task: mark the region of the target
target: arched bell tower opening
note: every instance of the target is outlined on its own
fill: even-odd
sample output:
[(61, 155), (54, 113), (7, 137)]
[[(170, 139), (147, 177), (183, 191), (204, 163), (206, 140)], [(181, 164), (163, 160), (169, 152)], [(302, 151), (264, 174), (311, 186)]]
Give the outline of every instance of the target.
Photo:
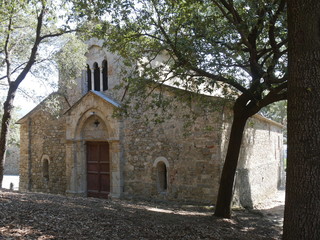
[(88, 64), (87, 65), (87, 72), (86, 70), (87, 78), (87, 89), (88, 91), (92, 90), (92, 79), (91, 70)]
[(104, 60), (102, 63), (102, 69), (103, 85), (103, 91), (109, 90), (108, 89), (108, 64), (107, 60)]
[(93, 44), (93, 45), (89, 47), (87, 55), (87, 67), (86, 71), (85, 78), (83, 78), (84, 86), (87, 86), (85, 93), (91, 90), (103, 92), (110, 90), (110, 84), (111, 80), (109, 75), (114, 71), (114, 68), (109, 64), (109, 60), (115, 60), (112, 54), (104, 52), (101, 46)]
[(96, 91), (100, 91), (100, 70), (99, 66), (97, 62), (95, 62), (93, 66), (94, 70), (94, 90)]

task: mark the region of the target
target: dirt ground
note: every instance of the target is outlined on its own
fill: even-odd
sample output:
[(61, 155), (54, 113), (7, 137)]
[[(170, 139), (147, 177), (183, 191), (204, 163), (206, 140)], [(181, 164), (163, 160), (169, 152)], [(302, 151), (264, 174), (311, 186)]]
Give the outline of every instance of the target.
[(213, 216), (213, 209), (209, 206), (197, 206), (178, 203), (134, 201), (124, 200), (108, 200), (89, 198), (79, 198), (48, 194), (12, 192), (1, 188), (0, 193), (0, 239), (104, 239), (128, 239), (132, 240), (137, 239), (141, 240), (146, 239), (198, 239), (227, 240), (246, 239), (250, 240), (269, 239), (280, 239), (282, 231), (284, 192), (280, 191), (275, 198), (269, 199), (254, 210), (234, 210), (232, 219), (219, 219)]

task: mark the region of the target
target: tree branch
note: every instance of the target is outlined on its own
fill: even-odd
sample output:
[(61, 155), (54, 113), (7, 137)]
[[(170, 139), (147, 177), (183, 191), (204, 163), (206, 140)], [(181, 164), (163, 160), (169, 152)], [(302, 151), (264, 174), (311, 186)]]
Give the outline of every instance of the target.
[[(10, 75), (14, 74), (16, 72), (22, 67), (26, 64), (27, 64), (27, 62), (23, 62), (25, 63), (22, 63), (18, 66), (12, 71), (11, 71)], [(7, 76), (7, 75), (0, 77), (0, 80), (2, 80), (8, 77)]]
[[(222, 0), (218, 1), (224, 6), (222, 7), (216, 0), (212, 0), (214, 4), (216, 4), (224, 16), (229, 20), (231, 24), (233, 24), (240, 35), (243, 43), (248, 48), (250, 56), (249, 60), (250, 64), (251, 74), (252, 77), (251, 92), (254, 92), (259, 85), (261, 77), (265, 74), (262, 67), (259, 63), (258, 53), (256, 43), (256, 41), (261, 31), (262, 22), (263, 22), (265, 14), (266, 13), (264, 9), (258, 9), (257, 13), (259, 17), (258, 21), (256, 25), (252, 27), (252, 31), (249, 33), (249, 27), (245, 23), (239, 14), (234, 7), (232, 0), (229, 0), (229, 4), (226, 0)], [(228, 17), (228, 13), (232, 15), (232, 18)], [(223, 8), (224, 7), (228, 12), (226, 12)]]
[[(213, 3), (218, 7), (221, 12), (229, 21), (229, 22), (235, 26), (241, 37), (242, 42), (248, 47), (249, 51), (253, 50), (252, 49), (252, 47), (243, 29), (245, 28), (245, 29), (248, 33), (248, 28), (244, 23), (237, 11), (234, 8), (232, 3), (234, 2), (230, 0), (228, 4), (225, 0), (220, 0), (220, 2), (220, 3), (217, 1), (216, 0), (212, 0)], [(232, 18), (230, 18), (228, 14), (221, 5), (219, 4), (221, 3), (228, 11), (232, 16)]]
[(70, 31), (59, 32), (61, 33), (50, 34), (44, 35), (40, 37), (40, 41), (45, 40), (43, 39), (49, 38), (61, 36), (64, 34), (69, 33), (75, 32), (78, 30), (68, 30)]
[(287, 98), (287, 82), (285, 82), (277, 87), (270, 90), (270, 92), (262, 99), (258, 101), (250, 101), (248, 105), (247, 103), (246, 110), (247, 110), (246, 113), (250, 116), (254, 115), (255, 114), (261, 110), (264, 107), (275, 102), (288, 99)]
[(265, 8), (261, 8), (263, 9), (257, 9), (258, 20), (257, 22), (252, 28), (251, 32), (249, 33), (248, 40), (251, 44), (252, 48), (250, 52), (250, 60), (249, 58), (250, 64), (250, 69), (251, 67), (253, 85), (257, 82), (259, 82), (264, 73), (262, 66), (259, 64), (259, 60), (257, 48), (257, 40), (263, 28), (263, 22), (265, 18), (266, 11)]
[(9, 20), (8, 25), (8, 31), (5, 42), (4, 50), (5, 54), (6, 72), (8, 84), (10, 85), (11, 81), (11, 67), (10, 54), (9, 45), (11, 36), (12, 26), (12, 17), (11, 14)]
[(34, 44), (28, 61), (25, 68), (22, 71), (18, 76), (14, 82), (14, 87), (17, 89), (19, 85), (24, 79), (27, 74), (30, 70), (34, 63), (35, 63), (39, 45), (42, 39), (41, 37), (41, 33), (43, 22), (43, 20), (46, 8), (45, 2), (42, 2), (42, 5), (39, 16), (38, 15), (37, 19), (36, 36)]
[(177, 59), (177, 63), (181, 66), (187, 67), (189, 69), (196, 72), (196, 73), (201, 75), (202, 76), (207, 77), (215, 81), (226, 83), (230, 85), (235, 88), (241, 92), (246, 93), (252, 95), (247, 89), (237, 82), (232, 79), (230, 79), (217, 75), (210, 73), (198, 67), (197, 67), (190, 63), (187, 58), (183, 56), (180, 51), (178, 51), (176, 47), (167, 33), (161, 24), (161, 21), (158, 10), (154, 4), (154, 6), (155, 10), (158, 16), (158, 21), (157, 21), (152, 18), (151, 18), (154, 23), (160, 30), (166, 41), (170, 46), (171, 50), (172, 50), (174, 55)]
[[(276, 25), (275, 27), (276, 22), (281, 14), (284, 10), (285, 9), (286, 1), (284, 0), (280, 0), (280, 1), (278, 8), (276, 12), (271, 18), (269, 22), (269, 29), (268, 33), (270, 46), (271, 46), (273, 54), (272, 62), (269, 66), (267, 70), (268, 75), (271, 75), (274, 70), (276, 64), (283, 54), (280, 52), (280, 48), (287, 42), (287, 39), (286, 39), (280, 43), (282, 44), (277, 44), (275, 33), (275, 31)], [(279, 1), (279, 0), (275, 0), (274, 4)]]

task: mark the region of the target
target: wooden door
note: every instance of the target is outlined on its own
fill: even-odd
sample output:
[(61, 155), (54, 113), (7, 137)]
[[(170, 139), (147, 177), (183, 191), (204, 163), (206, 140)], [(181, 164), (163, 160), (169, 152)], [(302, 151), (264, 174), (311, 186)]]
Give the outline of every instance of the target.
[(108, 198), (110, 190), (110, 172), (109, 149), (109, 144), (106, 142), (87, 142), (87, 197)]

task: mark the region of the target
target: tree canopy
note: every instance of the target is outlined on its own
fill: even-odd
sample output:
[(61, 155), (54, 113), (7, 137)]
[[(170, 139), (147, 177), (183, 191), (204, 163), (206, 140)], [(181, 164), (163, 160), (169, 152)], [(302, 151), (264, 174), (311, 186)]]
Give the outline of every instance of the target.
[(13, 104), (18, 89), (20, 85), (25, 79), (27, 74), (31, 73), (41, 77), (44, 81), (51, 78), (50, 64), (57, 50), (54, 46), (53, 41), (58, 37), (76, 30), (77, 25), (72, 15), (69, 1), (33, 0), (10, 0), (10, 1), (0, 1), (0, 88), (5, 94), (5, 100), (3, 104), (3, 113), (1, 122), (0, 145), (0, 186), (1, 186), (3, 175), (3, 162), (5, 155), (8, 137), (10, 122), (12, 118)]
[(64, 43), (63, 41), (58, 42), (56, 38), (68, 32), (73, 32), (72, 25), (64, 24), (67, 19), (68, 9), (67, 4), (62, 2), (59, 5), (50, 1), (2, 1), (0, 10), (1, 12), (1, 20), (0, 31), (1, 35), (0, 42), (0, 83), (1, 89), (7, 89), (11, 82), (15, 81), (24, 69), (28, 69), (32, 61), (32, 67), (29, 73), (41, 79), (46, 80), (50, 78), (55, 66), (53, 62), (54, 56)]
[[(103, 17), (94, 23), (96, 36), (106, 39), (106, 46), (123, 56), (133, 64), (140, 59), (143, 67), (144, 77), (148, 77), (153, 80), (163, 81), (171, 79), (175, 76), (179, 76), (180, 81), (174, 84), (188, 88), (192, 86), (211, 94), (215, 87), (228, 87), (227, 93), (234, 92), (238, 95), (245, 93), (253, 104), (267, 105), (267, 95), (271, 93), (275, 95), (279, 94), (280, 90), (285, 89), (287, 60), (287, 36), (285, 12), (285, 2), (276, 0), (271, 5), (269, 1), (220, 1), (151, 1), (147, 0), (131, 1), (111, 1), (111, 4), (98, 4), (100, 12), (105, 9)], [(156, 67), (147, 64), (161, 54), (166, 56), (166, 63)], [(165, 80), (162, 71), (170, 65), (170, 73)], [(276, 100), (286, 98), (278, 96)]]

